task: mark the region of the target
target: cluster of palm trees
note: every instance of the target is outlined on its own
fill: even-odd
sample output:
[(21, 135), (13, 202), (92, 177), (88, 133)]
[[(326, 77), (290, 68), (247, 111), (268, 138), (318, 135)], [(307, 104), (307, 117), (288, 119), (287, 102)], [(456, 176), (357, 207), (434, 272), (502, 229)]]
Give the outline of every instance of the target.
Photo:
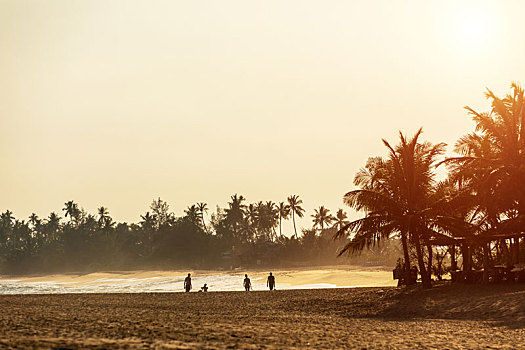
[[(145, 214), (141, 215), (138, 223), (117, 222), (111, 217), (108, 208), (100, 206), (95, 214), (88, 213), (74, 201), (64, 202), (63, 215), (52, 213), (46, 218), (41, 218), (32, 213), (28, 221), (16, 219), (9, 210), (0, 215), (0, 269), (7, 272), (55, 271), (109, 268), (135, 268), (187, 266), (206, 266), (210, 268), (222, 265), (223, 254), (232, 250), (250, 252), (266, 241), (280, 246), (278, 253), (288, 260), (308, 260), (310, 256), (320, 257), (321, 251), (335, 251), (335, 245), (320, 236), (327, 228), (345, 224), (346, 215), (341, 209), (334, 218), (323, 205), (312, 215), (313, 229), (303, 230), (299, 238), (294, 217), (304, 217), (303, 201), (296, 195), (289, 196), (286, 202), (259, 201), (248, 204), (243, 195), (234, 194), (224, 209), (220, 208), (208, 218), (208, 204), (201, 202), (188, 206), (180, 218), (170, 211), (168, 203), (159, 198), (154, 200)], [(294, 232), (291, 239), (282, 233), (282, 222), (289, 219), (294, 220)], [(263, 259), (265, 252), (259, 252)]]
[[(355, 175), (354, 184), (359, 188), (344, 194), (345, 203), (356, 210), (364, 212), (364, 216), (341, 227), (335, 237), (346, 238), (352, 232), (352, 237), (341, 252), (357, 252), (390, 237), (399, 237), (403, 247), (405, 274), (409, 277), (412, 257), (416, 258), (423, 285), (429, 288), (437, 246), (446, 247), (451, 257), (452, 270), (456, 268), (456, 246), (461, 247), (464, 272), (469, 272), (474, 264), (484, 267), (484, 282), (488, 281), (488, 273), (492, 266), (499, 264), (513, 265), (520, 262), (520, 238), (524, 236), (525, 228), (525, 112), (524, 91), (518, 84), (511, 84), (511, 93), (504, 98), (499, 98), (488, 89), (486, 95), (493, 105), (489, 113), (479, 113), (466, 106), (476, 125), (475, 131), (463, 137), (456, 143), (455, 151), (459, 156), (442, 159), (445, 149), (445, 143), (433, 144), (421, 141), (421, 128), (411, 139), (400, 133), (399, 143), (394, 146), (383, 140), (388, 152), (388, 157), (370, 158), (365, 166)], [(437, 181), (435, 170), (438, 165), (446, 166), (449, 170), (447, 179)]]
[[(227, 208), (212, 215), (212, 224), (216, 232), (220, 232), (220, 227), (227, 227), (233, 235), (243, 242), (266, 241), (275, 241), (284, 236), (282, 232), (282, 222), (291, 218), (293, 223), (295, 240), (299, 238), (295, 218), (304, 218), (305, 209), (302, 207), (303, 201), (296, 195), (292, 195), (288, 197), (286, 202), (277, 203), (270, 201), (245, 204), (245, 198), (241, 195), (236, 194), (232, 196)], [(317, 233), (320, 233), (331, 224), (335, 222), (338, 226), (347, 223), (347, 214), (340, 208), (337, 214), (334, 218), (324, 206), (320, 206), (311, 216), (313, 221), (313, 228), (318, 230)], [(279, 234), (277, 235), (276, 227), (279, 227)]]

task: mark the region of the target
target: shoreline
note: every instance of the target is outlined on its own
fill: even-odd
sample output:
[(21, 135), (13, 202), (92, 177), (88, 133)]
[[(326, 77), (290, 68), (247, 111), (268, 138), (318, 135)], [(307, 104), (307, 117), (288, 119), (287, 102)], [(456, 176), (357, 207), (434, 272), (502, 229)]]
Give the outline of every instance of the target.
[[(195, 270), (149, 271), (148, 270), (100, 272), (85, 274), (63, 274), (32, 276), (0, 276), (0, 293), (9, 294), (54, 293), (66, 293), (70, 291), (75, 293), (90, 292), (168, 292), (181, 290), (182, 282), (187, 273), (192, 273), (194, 291), (206, 282), (211, 291), (222, 291), (243, 290), (242, 283), (245, 273), (251, 278), (254, 290), (264, 290), (268, 270), (238, 270), (226, 271)], [(387, 287), (396, 285), (397, 281), (393, 280), (391, 272), (383, 267), (368, 267), (348, 266), (305, 267), (296, 269), (285, 269), (271, 270), (276, 277), (278, 289), (293, 289), (357, 287)]]
[(160, 274), (173, 273), (185, 273), (193, 271), (205, 274), (234, 273), (244, 273), (244, 271), (252, 273), (263, 273), (271, 271), (294, 271), (317, 270), (343, 270), (348, 271), (353, 270), (392, 271), (393, 267), (382, 265), (354, 265), (343, 264), (339, 265), (323, 265), (274, 267), (249, 268), (217, 269), (195, 269), (191, 268), (185, 269), (161, 269), (157, 268), (149, 269), (107, 270), (81, 271), (43, 273), (15, 274), (0, 274), (0, 280), (5, 279), (39, 278), (47, 276), (83, 276), (93, 274), (129, 274), (149, 272), (155, 272)]

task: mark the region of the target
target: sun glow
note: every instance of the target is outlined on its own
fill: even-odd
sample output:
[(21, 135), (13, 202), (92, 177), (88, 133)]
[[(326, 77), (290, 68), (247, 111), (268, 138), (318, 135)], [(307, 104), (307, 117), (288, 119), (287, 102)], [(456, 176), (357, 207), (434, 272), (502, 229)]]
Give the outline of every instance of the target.
[(473, 14), (467, 14), (462, 17), (457, 29), (458, 39), (465, 44), (482, 44), (487, 38), (490, 33), (490, 23), (487, 18), (471, 15)]
[(482, 51), (488, 50), (493, 46), (498, 28), (497, 17), (498, 9), (489, 8), (485, 6), (474, 6), (460, 7), (455, 12), (452, 18), (449, 29), (452, 42), (454, 42), (455, 49), (471, 54), (478, 54)]

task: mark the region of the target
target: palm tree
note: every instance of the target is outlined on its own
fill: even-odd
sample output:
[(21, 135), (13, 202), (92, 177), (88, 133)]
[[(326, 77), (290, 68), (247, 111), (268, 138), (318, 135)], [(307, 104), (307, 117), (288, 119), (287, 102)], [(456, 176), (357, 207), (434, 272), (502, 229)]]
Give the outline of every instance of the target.
[(283, 218), (285, 220), (287, 220), (289, 218), (290, 212), (290, 207), (289, 205), (284, 203), (285, 202), (279, 202), (279, 204), (277, 208), (278, 209), (279, 219), (279, 233), (282, 238), (282, 230), (281, 228)]
[(330, 214), (329, 215), (329, 210), (324, 207), (325, 206), (320, 206), (319, 209), (315, 209), (315, 213), (311, 216), (313, 219), (313, 228), (318, 227), (319, 227), (321, 232), (324, 230), (324, 225), (328, 225), (334, 221), (334, 217)]
[(189, 207), (184, 211), (186, 215), (186, 216), (190, 221), (192, 223), (196, 226), (198, 226), (201, 224), (202, 220), (199, 209), (197, 205), (193, 205)]
[(276, 238), (275, 227), (277, 226), (279, 215), (278, 209), (275, 203), (271, 201), (268, 201), (265, 203), (260, 202), (260, 205), (258, 206), (259, 216), (259, 223), (261, 230), (262, 230), (266, 240), (272, 240)]
[(199, 202), (201, 203), (197, 203), (198, 210), (199, 212), (199, 216), (201, 217), (202, 221), (202, 225), (206, 233), (209, 233), (204, 220), (204, 216), (205, 214), (208, 210), (207, 204), (203, 202)]
[(437, 159), (444, 151), (445, 144), (441, 143), (434, 145), (427, 142), (417, 142), (423, 129), (419, 129), (412, 139), (408, 139), (400, 132), (400, 144), (393, 148), (385, 139), (383, 142), (390, 152), (386, 161), (379, 157), (369, 159), (365, 168), (360, 170), (355, 176), (354, 183), (359, 189), (348, 192), (344, 197), (345, 203), (358, 211), (365, 211), (365, 216), (346, 225), (337, 233), (335, 237), (348, 237), (348, 231), (352, 231), (356, 234), (340, 253), (360, 251), (365, 247), (376, 243), (383, 239), (387, 239), (394, 234), (400, 234), (404, 253), (406, 276), (410, 276), (410, 261), (408, 247), (409, 240), (415, 245), (418, 263), (424, 287), (430, 287), (431, 283), (425, 267), (421, 245), (421, 239), (426, 239), (439, 234), (431, 229), (433, 211), (442, 201), (431, 203), (430, 199), (435, 191), (434, 170)]
[(232, 226), (233, 230), (235, 236), (237, 236), (240, 223), (244, 220), (244, 210), (246, 209), (246, 205), (244, 204), (245, 198), (241, 195), (236, 194), (231, 196), (231, 202), (227, 202), (229, 207), (226, 210), (226, 217), (229, 222)]
[(245, 217), (243, 221), (244, 225), (243, 230), (243, 241), (252, 241), (260, 234), (258, 233), (259, 227), (259, 209), (263, 202), (260, 202), (255, 204), (251, 203), (247, 206), (244, 210)]
[(47, 237), (48, 235), (47, 240), (50, 242), (54, 242), (58, 240), (58, 239), (57, 235), (60, 229), (60, 217), (57, 213), (53, 212), (51, 212), (47, 219), (45, 223), (45, 230)]
[(295, 221), (295, 217), (296, 215), (300, 218), (304, 217), (304, 212), (305, 210), (301, 207), (302, 201), (297, 195), (292, 195), (287, 198), (291, 213), (292, 213), (292, 217), (294, 228), (294, 233), (296, 240), (297, 238), (297, 233)]
[(98, 208), (98, 214), (99, 216), (98, 221), (97, 221), (100, 228), (106, 227), (107, 224), (111, 222), (111, 218), (110, 218), (108, 210), (104, 207), (102, 206)]
[(32, 213), (29, 217), (29, 222), (31, 225), (33, 229), (35, 229), (39, 227), (41, 223), (41, 221), (35, 213)]
[(334, 228), (338, 229), (336, 230), (341, 230), (343, 226), (344, 226), (350, 222), (347, 220), (347, 216), (346, 212), (343, 211), (343, 209), (339, 209), (336, 214), (333, 227)]
[(145, 251), (149, 254), (151, 254), (153, 250), (153, 232), (155, 228), (157, 221), (156, 214), (151, 215), (149, 211), (142, 215), (141, 216), (141, 220), (140, 225), (142, 229), (142, 234), (143, 236), (142, 241)]
[(78, 207), (78, 204), (73, 201), (69, 201), (64, 204), (66, 206), (61, 210), (65, 211), (65, 216), (66, 218), (69, 214), (70, 219), (70, 223), (74, 221), (77, 222), (80, 216), (81, 212)]
[[(464, 136), (455, 144), (455, 150), (460, 156), (446, 159), (445, 163), (451, 168), (451, 177), (476, 196), (476, 201), (472, 208), (476, 216), (470, 219), (476, 227), (473, 237), (483, 242), (485, 272), (487, 268), (491, 237), (496, 233), (503, 233), (513, 231), (521, 231), (525, 221), (525, 107), (524, 90), (514, 82), (511, 86), (511, 93), (504, 98), (499, 98), (491, 91), (487, 89), (486, 97), (491, 100), (492, 110), (488, 113), (479, 113), (469, 107), (465, 107), (476, 124), (476, 131)], [(516, 252), (509, 254), (509, 264), (518, 263), (519, 238), (515, 237), (513, 243), (510, 239), (511, 251)], [(500, 243), (506, 247), (507, 243), (503, 239)], [(484, 275), (484, 280), (488, 282), (488, 275)]]
[(9, 238), (12, 233), (13, 229), (13, 225), (15, 221), (15, 219), (12, 212), (8, 210), (0, 215), (0, 252), (2, 247), (3, 248), (7, 247), (8, 238)]
[(517, 210), (525, 214), (525, 154), (525, 107), (524, 90), (518, 85), (514, 83), (511, 85), (512, 93), (501, 99), (488, 89), (485, 96), (493, 101), (491, 113), (478, 113), (469, 107), (465, 107), (476, 124), (476, 131), (461, 138), (455, 145), (455, 151), (461, 156), (447, 159), (445, 162), (450, 165), (454, 174), (470, 182), (486, 209), (493, 212), (497, 217), (497, 212)]

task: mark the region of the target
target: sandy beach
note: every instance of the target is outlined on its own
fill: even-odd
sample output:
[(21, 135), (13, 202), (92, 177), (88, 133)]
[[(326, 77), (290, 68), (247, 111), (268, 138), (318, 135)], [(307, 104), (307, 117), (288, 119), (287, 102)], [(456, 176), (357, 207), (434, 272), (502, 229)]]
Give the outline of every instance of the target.
[[(143, 270), (131, 271), (111, 271), (80, 274), (76, 273), (34, 276), (0, 276), (0, 294), (36, 294), (59, 293), (115, 293), (126, 292), (130, 293), (169, 292), (182, 292), (183, 281), (188, 272), (192, 274), (194, 290), (207, 283), (211, 291), (243, 291), (242, 283), (245, 272), (251, 277), (253, 290), (266, 290), (266, 279), (270, 270), (243, 270), (239, 269), (225, 271), (209, 270), (182, 270), (160, 271)], [(310, 267), (272, 270), (277, 277), (277, 289), (303, 289), (349, 287), (382, 287), (395, 286), (398, 282), (393, 280), (391, 269), (377, 266), (369, 267), (346, 265), (326, 266), (314, 268)]]
[(0, 297), (0, 346), (8, 347), (69, 348), (199, 348), (205, 349), (242, 348), (393, 348), (397, 349), (430, 348), (448, 349), (465, 348), (525, 348), (525, 287), (521, 285), (471, 286), (452, 286), (444, 284), (430, 290), (393, 288), (365, 288), (269, 291), (249, 292), (93, 294), (4, 295)]

